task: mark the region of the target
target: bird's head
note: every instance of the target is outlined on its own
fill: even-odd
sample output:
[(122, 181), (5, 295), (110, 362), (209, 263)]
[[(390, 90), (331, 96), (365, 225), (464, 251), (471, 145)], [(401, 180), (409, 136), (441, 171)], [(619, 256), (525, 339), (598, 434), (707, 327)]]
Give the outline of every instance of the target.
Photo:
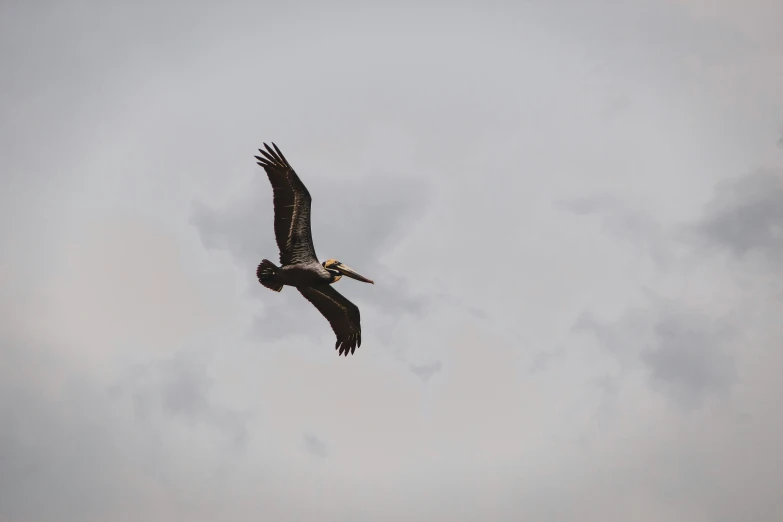
[(343, 275), (366, 283), (375, 284), (372, 280), (366, 278), (355, 271), (340, 261), (333, 259), (329, 259), (323, 263), (323, 267), (332, 275), (332, 283), (337, 282)]

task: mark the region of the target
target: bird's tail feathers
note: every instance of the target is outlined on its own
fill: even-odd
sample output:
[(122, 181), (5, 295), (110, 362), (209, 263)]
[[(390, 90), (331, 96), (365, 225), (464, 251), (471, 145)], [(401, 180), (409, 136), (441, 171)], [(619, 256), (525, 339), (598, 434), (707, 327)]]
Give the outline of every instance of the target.
[(267, 288), (274, 291), (279, 292), (283, 289), (283, 284), (278, 282), (276, 276), (279, 268), (272, 262), (266, 259), (263, 259), (257, 268), (257, 277), (260, 283)]

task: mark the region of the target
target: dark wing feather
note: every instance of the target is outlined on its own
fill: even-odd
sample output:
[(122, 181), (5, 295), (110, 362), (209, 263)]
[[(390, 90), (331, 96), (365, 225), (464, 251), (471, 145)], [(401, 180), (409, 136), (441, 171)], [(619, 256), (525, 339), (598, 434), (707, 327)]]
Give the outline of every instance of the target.
[(323, 316), (329, 321), (337, 338), (335, 346), (339, 355), (353, 353), (357, 347), (361, 346), (360, 312), (357, 306), (352, 303), (331, 286), (325, 285), (314, 287), (298, 287), (299, 292), (318, 309)]
[(259, 149), (262, 156), (254, 156), (265, 170), (273, 189), (274, 216), (274, 225), (276, 241), (280, 252), (280, 263), (284, 265), (318, 260), (314, 248), (311, 231), (311, 197), (307, 189), (276, 145), (272, 143), (273, 149), (264, 143), (265, 150)]

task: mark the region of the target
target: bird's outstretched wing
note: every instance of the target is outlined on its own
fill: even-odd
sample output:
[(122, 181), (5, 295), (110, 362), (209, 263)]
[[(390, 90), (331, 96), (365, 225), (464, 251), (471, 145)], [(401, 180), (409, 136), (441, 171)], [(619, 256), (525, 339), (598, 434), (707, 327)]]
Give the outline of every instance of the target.
[(329, 321), (337, 338), (335, 346), (339, 355), (354, 353), (355, 349), (361, 346), (360, 312), (357, 306), (352, 303), (331, 286), (325, 285), (314, 287), (298, 287), (299, 292), (318, 309), (323, 316)]
[(255, 156), (258, 164), (264, 168), (266, 172), (273, 189), (274, 221), (275, 236), (280, 253), (280, 264), (285, 265), (310, 261), (317, 261), (311, 233), (311, 197), (307, 189), (276, 145), (272, 143), (272, 149), (264, 142), (264, 149), (258, 149), (262, 156)]

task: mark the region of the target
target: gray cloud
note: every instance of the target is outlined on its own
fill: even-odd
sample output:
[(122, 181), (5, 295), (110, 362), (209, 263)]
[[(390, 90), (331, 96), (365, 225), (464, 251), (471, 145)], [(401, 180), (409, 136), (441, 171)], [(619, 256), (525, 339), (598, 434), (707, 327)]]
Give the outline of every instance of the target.
[[(598, 321), (590, 313), (582, 315), (575, 325), (576, 330), (590, 331), (625, 366), (633, 366), (638, 360), (648, 369), (653, 387), (686, 408), (700, 406), (707, 395), (727, 396), (737, 379), (734, 355), (730, 349), (736, 336), (736, 328), (728, 317), (711, 318), (690, 310), (672, 301), (653, 298), (648, 309), (638, 308), (628, 310), (623, 317), (615, 322)], [(705, 214), (695, 224), (679, 225), (679, 232), (666, 235), (659, 233), (660, 225), (652, 224), (641, 228), (627, 225), (637, 221), (632, 212), (618, 210), (614, 198), (594, 196), (565, 202), (562, 206), (578, 215), (604, 214), (609, 233), (642, 246), (646, 243), (663, 245), (661, 258), (668, 258), (669, 265), (687, 263), (703, 244), (724, 249), (740, 259), (754, 252), (769, 262), (764, 266), (776, 271), (782, 251), (783, 237), (779, 232), (783, 227), (783, 177), (778, 170), (763, 170), (719, 184), (714, 197), (707, 205)], [(677, 258), (668, 255), (673, 240), (686, 241), (691, 254)]]
[(704, 218), (696, 227), (696, 231), (711, 244), (728, 250), (739, 257), (755, 253), (768, 260), (771, 266), (778, 267), (783, 259), (783, 169), (763, 169), (746, 176), (723, 183), (719, 186)]
[(703, 319), (682, 312), (666, 315), (656, 321), (654, 328), (654, 345), (642, 355), (642, 359), (648, 366), (651, 372), (654, 385), (683, 404), (690, 407), (698, 405), (701, 398), (707, 394), (714, 393), (726, 395), (736, 380), (736, 373), (733, 356), (727, 349), (730, 333), (724, 325), (707, 322)]
[(442, 363), (438, 361), (431, 362), (419, 365), (413, 364), (409, 364), (409, 369), (422, 380), (422, 382), (426, 384), (432, 377), (432, 376), (441, 371), (442, 367)]
[(734, 355), (729, 348), (732, 344), (733, 336), (731, 323), (725, 317), (717, 321), (685, 308), (680, 304), (663, 299), (655, 299), (649, 303), (650, 307), (630, 309), (617, 321), (600, 321), (588, 313), (582, 315), (575, 325), (575, 331), (592, 333), (626, 371), (632, 371), (640, 364), (646, 368), (652, 387), (686, 409), (702, 406), (704, 399), (710, 396), (726, 397), (737, 379), (734, 363)]
[[(562, 360), (567, 354), (567, 346), (557, 346), (550, 350), (544, 351), (539, 351), (534, 357), (530, 368), (531, 372), (536, 372), (545, 371), (557, 362)], [(584, 315), (582, 319), (584, 322)]]
[(182, 349), (169, 358), (163, 360), (130, 367), (118, 383), (111, 386), (109, 390), (112, 396), (131, 399), (136, 413), (143, 421), (153, 421), (158, 414), (183, 421), (191, 426), (204, 423), (225, 434), (229, 446), (237, 450), (243, 449), (246, 445), (248, 415), (214, 403), (210, 397), (210, 393), (215, 384), (213, 379), (208, 375), (209, 362), (202, 353), (186, 349)]
[(654, 262), (658, 267), (663, 268), (671, 261), (670, 256), (667, 250), (669, 238), (667, 228), (642, 208), (636, 207), (616, 196), (604, 193), (555, 202), (555, 208), (561, 209), (582, 217), (595, 216), (600, 221), (602, 231), (631, 248), (640, 256)]
[(327, 445), (320, 439), (315, 435), (311, 433), (305, 433), (303, 437), (304, 444), (307, 451), (316, 457), (322, 458), (327, 457), (329, 453)]

